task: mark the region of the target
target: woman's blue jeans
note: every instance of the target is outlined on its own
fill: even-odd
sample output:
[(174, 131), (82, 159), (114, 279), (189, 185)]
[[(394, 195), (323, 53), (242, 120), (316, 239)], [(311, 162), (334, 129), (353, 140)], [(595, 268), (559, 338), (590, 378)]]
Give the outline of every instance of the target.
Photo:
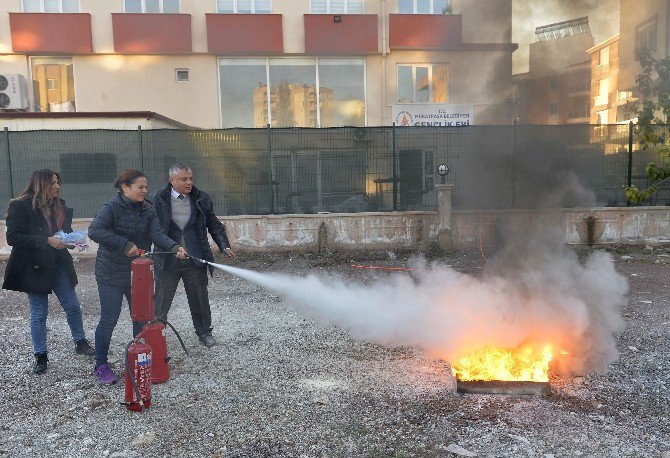
[[(113, 332), (120, 316), (123, 297), (125, 296), (130, 309), (131, 301), (131, 290), (130, 286), (124, 287), (117, 287), (98, 283), (98, 288), (101, 310), (100, 315), (100, 319), (95, 332), (95, 366), (108, 363), (108, 357), (109, 349)], [(145, 323), (133, 321), (133, 338), (142, 330)]]
[[(74, 288), (70, 283), (66, 270), (61, 264), (56, 264), (54, 282), (52, 288), (66, 314), (67, 321), (74, 341), (85, 339), (85, 334), (80, 303), (77, 296)], [(46, 340), (47, 328), (46, 323), (48, 312), (48, 294), (42, 294), (28, 293), (31, 312), (30, 323), (32, 340), (35, 354), (47, 354), (47, 344)]]

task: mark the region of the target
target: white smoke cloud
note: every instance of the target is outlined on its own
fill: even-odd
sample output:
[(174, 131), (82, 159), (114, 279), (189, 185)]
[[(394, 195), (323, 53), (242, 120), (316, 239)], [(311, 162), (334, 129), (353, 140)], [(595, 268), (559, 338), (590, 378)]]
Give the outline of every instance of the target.
[(514, 348), (526, 342), (551, 343), (568, 352), (569, 356), (558, 359), (558, 368), (563, 372), (586, 373), (592, 371), (602, 371), (618, 357), (613, 334), (623, 326), (619, 311), (627, 287), (626, 279), (615, 271), (611, 257), (605, 253), (595, 253), (582, 263), (574, 253), (561, 245), (562, 238), (551, 232), (522, 247), (510, 242), (487, 267), (484, 275), (478, 278), (437, 263), (429, 266), (419, 261), (414, 275), (398, 274), (369, 285), (357, 285), (343, 279), (323, 278), (313, 275), (298, 277), (276, 274), (262, 274), (222, 265), (217, 266), (233, 274), (258, 284), (286, 299), (289, 305), (324, 326), (335, 325), (348, 331), (353, 338), (370, 341), (387, 346), (412, 346), (424, 348), (432, 357), (453, 361), (487, 345)]

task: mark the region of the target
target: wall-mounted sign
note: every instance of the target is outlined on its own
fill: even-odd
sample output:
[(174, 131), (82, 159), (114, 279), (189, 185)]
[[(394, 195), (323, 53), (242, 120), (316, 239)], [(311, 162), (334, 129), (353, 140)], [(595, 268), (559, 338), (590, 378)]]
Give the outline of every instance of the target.
[(472, 105), (436, 104), (403, 104), (403, 105), (392, 105), (392, 121), (397, 126), (428, 126), (447, 127), (466, 126), (474, 124), (474, 109)]

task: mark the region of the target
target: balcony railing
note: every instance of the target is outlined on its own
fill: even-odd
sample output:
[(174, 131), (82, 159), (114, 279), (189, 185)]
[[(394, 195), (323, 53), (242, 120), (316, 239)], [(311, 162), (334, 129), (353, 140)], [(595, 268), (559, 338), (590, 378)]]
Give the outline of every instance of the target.
[(462, 16), (453, 14), (440, 15), (424, 14), (389, 14), (389, 44), (391, 49), (442, 49), (462, 46)]
[(13, 52), (17, 53), (42, 54), (84, 54), (93, 52), (91, 21), (91, 15), (87, 13), (9, 13), (9, 23)]
[(282, 15), (278, 14), (216, 14), (208, 13), (206, 15), (208, 50), (212, 53), (235, 55), (258, 55), (281, 54), (283, 49)]
[(127, 54), (159, 53), (163, 54), (180, 53), (188, 53), (192, 51), (191, 18), (190, 14), (150, 14), (112, 13), (112, 23), (114, 46), (115, 52)]

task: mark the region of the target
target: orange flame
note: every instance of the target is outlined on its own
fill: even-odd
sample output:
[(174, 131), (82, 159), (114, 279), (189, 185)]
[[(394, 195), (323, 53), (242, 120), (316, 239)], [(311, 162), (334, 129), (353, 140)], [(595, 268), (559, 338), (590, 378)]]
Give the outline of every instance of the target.
[(478, 380), (483, 381), (489, 380), (518, 381), (548, 382), (548, 372), (549, 364), (553, 357), (553, 351), (551, 345), (538, 345), (526, 344), (514, 349), (485, 347), (459, 360), (452, 364), (452, 372), (459, 380), (466, 381)]

